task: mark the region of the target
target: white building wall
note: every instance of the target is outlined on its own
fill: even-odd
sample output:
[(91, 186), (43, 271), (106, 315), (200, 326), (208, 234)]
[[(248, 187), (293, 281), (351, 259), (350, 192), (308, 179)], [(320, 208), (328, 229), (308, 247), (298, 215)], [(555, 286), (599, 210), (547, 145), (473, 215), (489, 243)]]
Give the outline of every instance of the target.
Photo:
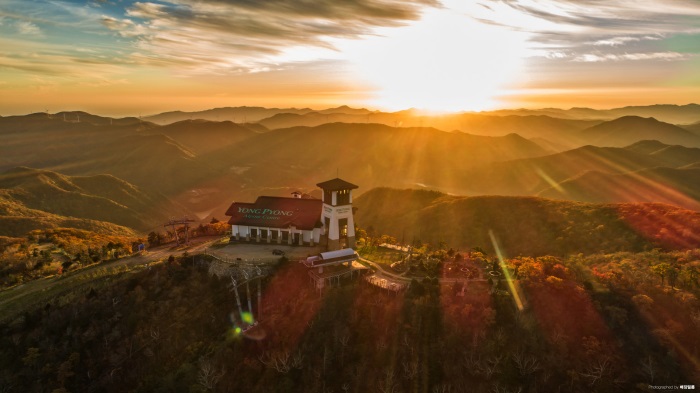
[(250, 228), (247, 226), (236, 225), (232, 225), (232, 234), (233, 236), (238, 235), (241, 237), (245, 237), (246, 236), (250, 233)]

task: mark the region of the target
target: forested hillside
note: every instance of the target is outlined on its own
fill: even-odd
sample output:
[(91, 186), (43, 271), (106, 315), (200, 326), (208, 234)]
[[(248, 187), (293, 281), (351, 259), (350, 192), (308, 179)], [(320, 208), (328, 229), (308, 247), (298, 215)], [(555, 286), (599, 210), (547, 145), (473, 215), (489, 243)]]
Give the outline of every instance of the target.
[(498, 236), (507, 255), (561, 255), (624, 251), (642, 251), (658, 247), (680, 249), (700, 247), (700, 213), (664, 204), (593, 204), (528, 197), (485, 196), (475, 197), (452, 196), (433, 191), (378, 188), (369, 191), (356, 199), (356, 221), (359, 226), (393, 236), (406, 245), (417, 242), (436, 244), (443, 241), (461, 249), (475, 247), (493, 250), (489, 231)]
[(646, 391), (650, 384), (659, 385), (700, 382), (697, 365), (699, 310), (697, 301), (700, 255), (697, 251), (662, 253), (656, 251), (642, 254), (623, 253), (567, 258), (514, 258), (503, 262), (513, 279), (522, 310), (516, 306), (506, 281), (473, 282), (463, 291), (459, 286), (430, 279), (414, 281), (406, 292), (392, 294), (357, 280), (318, 294), (309, 283), (305, 267), (294, 262), (281, 263), (274, 276), (265, 283), (259, 325), (244, 333), (238, 329), (235, 298), (227, 286), (229, 279), (209, 275), (205, 259), (193, 266), (191, 257), (133, 273), (123, 273), (112, 283), (96, 282), (94, 286), (69, 293), (0, 326), (0, 386), (27, 391), (69, 391), (206, 392), (326, 392), (331, 391), (502, 392), (556, 391), (561, 386), (572, 392)]

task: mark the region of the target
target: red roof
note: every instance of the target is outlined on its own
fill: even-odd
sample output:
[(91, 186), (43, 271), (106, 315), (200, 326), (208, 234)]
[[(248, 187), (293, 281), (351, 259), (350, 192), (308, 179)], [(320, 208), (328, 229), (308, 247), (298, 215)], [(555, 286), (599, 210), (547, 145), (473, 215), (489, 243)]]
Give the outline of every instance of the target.
[(320, 216), (321, 218), (322, 201), (318, 199), (307, 199), (265, 196), (259, 196), (255, 203), (245, 203), (235, 202), (226, 210), (226, 215), (231, 217), (228, 224), (251, 226), (279, 228), (288, 228), (293, 225), (296, 229), (310, 230), (321, 225)]

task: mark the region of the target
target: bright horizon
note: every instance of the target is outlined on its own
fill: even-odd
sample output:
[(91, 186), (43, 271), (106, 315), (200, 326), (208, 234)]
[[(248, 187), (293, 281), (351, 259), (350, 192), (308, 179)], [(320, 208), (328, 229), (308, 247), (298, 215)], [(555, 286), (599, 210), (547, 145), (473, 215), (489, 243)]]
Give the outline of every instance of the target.
[(589, 107), (599, 109), (638, 105), (694, 103), (700, 94), (700, 4), (690, 0), (622, 1), (614, 5), (594, 3), (582, 5), (566, 0), (531, 1), (527, 0), (462, 2), (455, 0), (365, 0), (349, 3), (276, 0), (265, 2), (206, 0), (130, 1), (35, 1), (5, 0), (0, 9), (0, 109), (2, 115), (79, 110), (109, 116), (144, 116), (172, 110), (192, 111), (239, 106), (330, 108), (345, 105), (389, 112), (411, 108), (440, 112), (483, 111), (500, 109)]

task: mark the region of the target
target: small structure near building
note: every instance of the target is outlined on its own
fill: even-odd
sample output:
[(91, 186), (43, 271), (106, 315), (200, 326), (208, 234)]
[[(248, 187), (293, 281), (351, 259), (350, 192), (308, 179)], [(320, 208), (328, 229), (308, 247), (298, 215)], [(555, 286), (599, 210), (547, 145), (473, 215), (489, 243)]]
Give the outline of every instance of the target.
[(359, 274), (363, 271), (368, 270), (365, 266), (355, 262), (360, 256), (351, 248), (344, 249), (320, 253), (320, 254), (303, 259), (300, 262), (309, 268), (309, 276), (315, 288), (321, 291), (326, 287), (335, 284), (339, 284), (341, 279), (346, 276), (353, 277), (356, 272)]
[(395, 293), (396, 293), (408, 287), (405, 282), (395, 281), (388, 278), (376, 275), (366, 276), (365, 280), (372, 285), (382, 288)]

